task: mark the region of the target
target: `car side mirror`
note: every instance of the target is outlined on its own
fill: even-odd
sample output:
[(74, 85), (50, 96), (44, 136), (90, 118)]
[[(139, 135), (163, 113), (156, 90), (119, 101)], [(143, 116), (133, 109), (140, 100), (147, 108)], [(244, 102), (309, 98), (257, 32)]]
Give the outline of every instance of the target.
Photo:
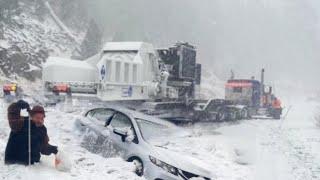
[(126, 141), (127, 133), (128, 132), (118, 129), (114, 129), (113, 132), (121, 137), (122, 142), (125, 142)]

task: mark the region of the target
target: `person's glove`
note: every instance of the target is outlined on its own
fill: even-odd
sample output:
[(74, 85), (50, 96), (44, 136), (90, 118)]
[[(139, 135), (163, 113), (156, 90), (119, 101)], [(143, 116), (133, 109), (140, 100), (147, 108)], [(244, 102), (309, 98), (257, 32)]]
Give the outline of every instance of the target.
[(57, 154), (58, 152), (58, 147), (56, 146), (52, 146), (51, 145), (50, 150), (53, 154)]
[(23, 100), (18, 100), (20, 101), (16, 101), (18, 102), (16, 103), (19, 108), (22, 109), (27, 109), (27, 111), (30, 111), (30, 107), (29, 103)]

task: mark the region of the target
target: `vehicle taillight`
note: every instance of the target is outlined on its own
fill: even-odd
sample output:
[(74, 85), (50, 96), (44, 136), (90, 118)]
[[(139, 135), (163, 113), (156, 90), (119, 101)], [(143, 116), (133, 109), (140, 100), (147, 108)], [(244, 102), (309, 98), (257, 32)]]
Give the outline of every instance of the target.
[(17, 85), (15, 84), (6, 84), (3, 86), (3, 90), (6, 91), (16, 91), (17, 87)]
[(56, 84), (55, 86), (54, 84), (53, 91), (56, 92), (68, 92), (69, 88), (70, 87), (66, 84)]

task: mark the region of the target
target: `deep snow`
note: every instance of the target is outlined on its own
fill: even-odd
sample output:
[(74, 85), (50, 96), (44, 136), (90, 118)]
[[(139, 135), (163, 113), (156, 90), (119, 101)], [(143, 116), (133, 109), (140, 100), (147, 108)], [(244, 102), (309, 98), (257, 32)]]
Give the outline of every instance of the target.
[[(283, 102), (286, 107), (292, 106), (292, 107), (286, 118), (281, 120), (249, 120), (218, 128), (216, 132), (221, 133), (220, 140), (229, 145), (236, 155), (235, 162), (250, 166), (253, 179), (266, 180), (272, 179), (277, 180), (307, 180), (320, 179), (320, 129), (317, 127), (313, 117), (319, 103), (308, 101), (307, 98), (296, 98), (292, 100), (288, 98)], [(284, 113), (289, 109), (287, 108)]]
[[(137, 179), (144, 179), (137, 176), (133, 173), (133, 164), (124, 161), (120, 158), (113, 155), (116, 153), (110, 152), (111, 153), (98, 151), (101, 154), (95, 154), (91, 153), (94, 148), (88, 149), (83, 148), (82, 142), (89, 138), (94, 138), (89, 135), (93, 132), (83, 135), (74, 129), (74, 121), (80, 113), (78, 111), (74, 112), (69, 108), (65, 110), (61, 107), (47, 108), (47, 116), (45, 122), (50, 138), (50, 143), (60, 146), (58, 147), (70, 160), (72, 164), (71, 172), (61, 172), (56, 170), (53, 164), (54, 156), (42, 156), (42, 162), (36, 166), (26, 167), (17, 165), (7, 166), (3, 164), (4, 151), (8, 136), (9, 130), (6, 118), (6, 106), (1, 99), (2, 108), (1, 106), (0, 134), (1, 136), (0, 145), (1, 153), (0, 162), (0, 178), (7, 179), (41, 179), (45, 178), (52, 179)], [(200, 130), (205, 126), (205, 123), (190, 127), (185, 128), (194, 134), (192, 137), (184, 139), (178, 142), (170, 144), (177, 152), (184, 155), (193, 157), (204, 162), (206, 166), (211, 167), (217, 179), (250, 179), (250, 168), (234, 162), (234, 153), (225, 143), (213, 140), (217, 135), (213, 130), (219, 126), (211, 124), (212, 129), (208, 130), (208, 132)], [(194, 146), (187, 146), (192, 143)], [(110, 157), (103, 157), (106, 155)]]
[(74, 129), (74, 119), (77, 115), (77, 113), (65, 113), (53, 108), (45, 109), (48, 111), (45, 123), (48, 129), (48, 134), (50, 138), (50, 143), (59, 146), (59, 150), (68, 157), (68, 160), (72, 163), (71, 172), (65, 172), (57, 171), (54, 167), (54, 156), (42, 156), (41, 163), (31, 167), (29, 167), (18, 165), (9, 165), (11, 166), (4, 165), (4, 152), (9, 132), (8, 123), (6, 119), (6, 105), (1, 98), (0, 119), (0, 166), (0, 179), (28, 179), (32, 180), (41, 179), (81, 179), (85, 180), (90, 179), (106, 179), (110, 180), (121, 179), (144, 179), (137, 176), (132, 172), (134, 168), (133, 164), (125, 162), (120, 157), (104, 158), (102, 156), (91, 153), (80, 146), (82, 136), (77, 133)]
[[(200, 123), (183, 127), (188, 131), (192, 133), (191, 137), (176, 141), (174, 140), (169, 143), (163, 142), (180, 154), (195, 158), (199, 160), (212, 169), (216, 179), (241, 180), (259, 179), (264, 180), (270, 179), (289, 180), (294, 179), (298, 180), (302, 179), (306, 180), (319, 179), (320, 175), (320, 132), (313, 119), (313, 115), (318, 103), (301, 98), (292, 100), (288, 99), (283, 103), (288, 107), (292, 104), (292, 108), (285, 120), (250, 120), (235, 122), (211, 123)], [(29, 167), (15, 165), (7, 166), (3, 164), (4, 151), (9, 131), (5, 111), (7, 105), (1, 100), (0, 117), (0, 178), (5, 179), (113, 179), (144, 179), (137, 176), (133, 173), (133, 165), (112, 154), (108, 157), (104, 157), (100, 154), (95, 154), (81, 146), (84, 136), (74, 129), (74, 119), (81, 114), (77, 111), (64, 110), (60, 107), (48, 108), (47, 117), (45, 121), (52, 144), (58, 145), (60, 150), (66, 155), (72, 164), (71, 172), (60, 172), (55, 169), (53, 164), (54, 156), (42, 157), (42, 163), (35, 166)]]

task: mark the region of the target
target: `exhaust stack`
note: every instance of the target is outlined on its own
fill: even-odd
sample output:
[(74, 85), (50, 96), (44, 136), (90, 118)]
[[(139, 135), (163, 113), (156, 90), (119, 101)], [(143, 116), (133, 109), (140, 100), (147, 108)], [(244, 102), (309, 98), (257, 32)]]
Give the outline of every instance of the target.
[(262, 68), (261, 73), (261, 91), (260, 89), (261, 93), (260, 106), (263, 106), (263, 97), (265, 93), (265, 87), (264, 82), (265, 78), (264, 80), (265, 76), (264, 78), (265, 70), (266, 69)]
[(264, 86), (264, 75), (265, 71), (264, 67), (261, 71), (261, 85)]

